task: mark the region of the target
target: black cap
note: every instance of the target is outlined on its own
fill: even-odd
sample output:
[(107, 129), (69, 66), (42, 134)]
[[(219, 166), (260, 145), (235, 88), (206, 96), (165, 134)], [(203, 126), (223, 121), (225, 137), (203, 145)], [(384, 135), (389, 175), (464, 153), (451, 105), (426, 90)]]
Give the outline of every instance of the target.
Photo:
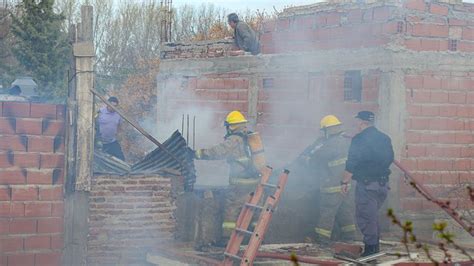
[(109, 102), (113, 102), (117, 104), (119, 104), (118, 98), (113, 96), (109, 98), (108, 101)]
[(355, 118), (358, 118), (362, 120), (370, 122), (374, 122), (375, 118), (375, 116), (373, 112), (367, 111), (362, 111), (358, 113)]

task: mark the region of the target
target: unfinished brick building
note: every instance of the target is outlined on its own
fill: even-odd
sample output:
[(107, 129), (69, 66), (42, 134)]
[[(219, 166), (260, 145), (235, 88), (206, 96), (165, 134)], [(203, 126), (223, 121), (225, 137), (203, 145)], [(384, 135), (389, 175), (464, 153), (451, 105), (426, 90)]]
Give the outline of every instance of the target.
[[(185, 106), (197, 106), (212, 113), (215, 129), (214, 142), (218, 141), (222, 131), (221, 122), (226, 112), (235, 109), (245, 111), (255, 129), (262, 133), (270, 163), (277, 167), (291, 160), (317, 137), (317, 124), (322, 115), (333, 114), (341, 117), (350, 130), (353, 116), (357, 111), (368, 109), (376, 113), (378, 126), (392, 137), (397, 159), (422, 183), (438, 197), (447, 198), (454, 191), (453, 206), (469, 210), (473, 208), (463, 188), (474, 180), (473, 140), (474, 119), (474, 5), (457, 1), (435, 1), (410, 0), (406, 1), (335, 1), (285, 9), (276, 20), (265, 23), (261, 41), (263, 55), (230, 57), (230, 44), (223, 42), (208, 42), (189, 44), (173, 44), (163, 48), (158, 84), (161, 100), (158, 108), (159, 122), (165, 122)], [(433, 215), (439, 208), (418, 196), (412, 188), (404, 184), (397, 174), (392, 174), (392, 206), (409, 212), (425, 211), (430, 222), (434, 219)], [(222, 178), (221, 172), (214, 179)]]

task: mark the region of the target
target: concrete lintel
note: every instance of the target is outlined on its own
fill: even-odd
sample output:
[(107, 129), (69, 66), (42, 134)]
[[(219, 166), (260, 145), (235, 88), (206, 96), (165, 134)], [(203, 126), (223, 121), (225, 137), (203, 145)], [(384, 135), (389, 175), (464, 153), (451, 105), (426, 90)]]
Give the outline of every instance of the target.
[(392, 71), (398, 69), (410, 69), (422, 71), (428, 70), (443, 71), (464, 71), (474, 69), (474, 56), (469, 54), (441, 52), (417, 52), (405, 50), (393, 50), (381, 48), (366, 48), (368, 49), (319, 51), (304, 53), (278, 54), (266, 55), (211, 58), (162, 60), (160, 68), (160, 75), (200, 75), (210, 73), (225, 73), (229, 72), (247, 75), (264, 75), (268, 73), (302, 73), (324, 71), (347, 70), (358, 69), (362, 70), (377, 69), (384, 71)]
[(73, 46), (73, 53), (75, 57), (95, 57), (95, 53), (93, 43), (91, 42), (80, 42), (78, 43), (74, 43)]

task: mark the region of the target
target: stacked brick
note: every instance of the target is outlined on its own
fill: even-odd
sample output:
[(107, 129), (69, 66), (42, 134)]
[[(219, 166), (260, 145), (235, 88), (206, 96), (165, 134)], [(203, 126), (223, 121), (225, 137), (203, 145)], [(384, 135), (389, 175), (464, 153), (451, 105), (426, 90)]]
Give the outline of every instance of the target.
[[(467, 191), (461, 187), (467, 184), (471, 184), (474, 179), (474, 137), (473, 133), (474, 123), (474, 72), (427, 72), (406, 75), (405, 79), (408, 119), (406, 127), (406, 151), (402, 163), (415, 173), (415, 177), (428, 187), (435, 195), (445, 199), (450, 198), (453, 207), (462, 208), (474, 208), (473, 204), (468, 198)], [(417, 196), (411, 188), (405, 187), (401, 191), (403, 207), (410, 210), (429, 209), (437, 208), (433, 205)], [(455, 195), (443, 193), (453, 189)]]
[(40, 104), (21, 102), (0, 102), (0, 250), (0, 265), (60, 265), (61, 254), (63, 246), (64, 208), (63, 198), (64, 138), (64, 119), (65, 108), (61, 105)]
[(396, 17), (396, 8), (394, 4), (380, 2), (372, 5), (362, 5), (355, 3), (349, 3), (336, 5), (325, 3), (317, 4), (313, 7), (288, 9), (276, 20), (267, 22), (264, 26), (264, 32), (261, 38), (262, 48), (262, 53), (269, 53), (306, 52), (320, 50), (377, 47), (388, 44), (391, 40), (390, 36), (399, 33), (398, 25), (402, 20)]
[(221, 40), (217, 41), (210, 41), (196, 42), (191, 44), (177, 43), (168, 43), (164, 44), (161, 48), (161, 52), (160, 59), (173, 59), (200, 58), (209, 58), (222, 57), (232, 55), (233, 41), (229, 40)]
[(422, 0), (410, 0), (405, 2), (404, 7), (406, 11), (404, 17), (406, 21), (406, 26), (403, 30), (405, 36), (404, 45), (406, 48), (417, 51), (429, 51), (474, 52), (474, 21), (469, 18), (474, 10), (474, 5), (469, 3), (462, 3), (452, 4), (441, 1), (426, 2)]
[(174, 200), (175, 196), (171, 179), (160, 176), (153, 176), (95, 176), (90, 194), (89, 219), (88, 254), (87, 259), (89, 265), (141, 265), (146, 264), (146, 253), (151, 250), (156, 249), (159, 244), (168, 243), (173, 239), (173, 234), (176, 224), (174, 216), (175, 206)]

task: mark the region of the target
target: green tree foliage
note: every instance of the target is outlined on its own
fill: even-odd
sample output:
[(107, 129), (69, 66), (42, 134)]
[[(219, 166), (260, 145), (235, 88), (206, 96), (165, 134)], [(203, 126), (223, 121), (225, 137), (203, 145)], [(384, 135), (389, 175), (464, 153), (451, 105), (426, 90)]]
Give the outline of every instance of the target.
[(15, 38), (15, 42), (13, 46), (13, 54), (18, 61), (33, 78), (38, 83), (40, 96), (50, 99), (63, 99), (67, 93), (67, 79), (66, 75), (71, 51), (67, 33), (64, 31), (63, 22), (66, 18), (61, 14), (55, 13), (53, 8), (54, 4), (54, 0), (22, 0), (17, 7), (17, 13), (12, 15), (12, 32)]

